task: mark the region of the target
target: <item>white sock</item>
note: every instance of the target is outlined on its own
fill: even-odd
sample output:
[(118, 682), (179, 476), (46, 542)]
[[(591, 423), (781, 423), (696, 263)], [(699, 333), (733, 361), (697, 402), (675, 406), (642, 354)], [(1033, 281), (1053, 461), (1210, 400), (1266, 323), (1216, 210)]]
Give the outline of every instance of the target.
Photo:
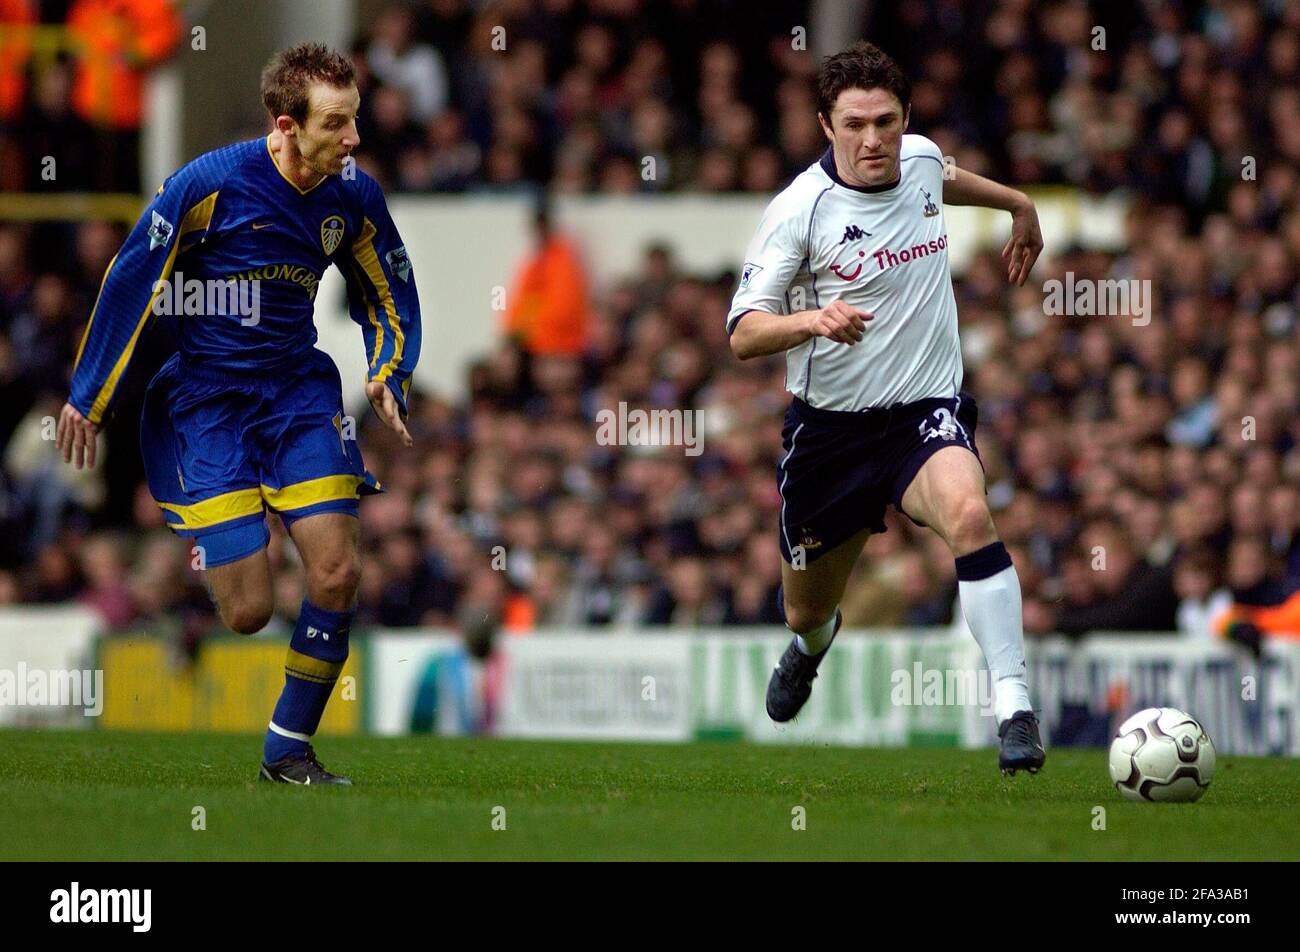
[[(984, 578), (959, 580), (959, 598), (963, 614), (982, 652), (988, 669), (994, 681), (995, 714), (999, 725), (1018, 711), (1032, 710), (1027, 687), (1023, 626), (1021, 586), (1013, 564), (1007, 566)], [(959, 578), (964, 573), (959, 564)]]
[(796, 643), (800, 651), (806, 655), (812, 656), (821, 653), (830, 644), (835, 632), (835, 624), (838, 614), (838, 607), (831, 614), (830, 618), (820, 626), (807, 634), (796, 635)]

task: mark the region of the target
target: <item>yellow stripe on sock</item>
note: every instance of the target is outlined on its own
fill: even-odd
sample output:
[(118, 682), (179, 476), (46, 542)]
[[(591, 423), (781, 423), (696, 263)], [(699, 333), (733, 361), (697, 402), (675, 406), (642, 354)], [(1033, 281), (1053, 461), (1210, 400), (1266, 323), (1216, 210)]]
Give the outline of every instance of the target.
[(344, 666), (344, 662), (330, 662), (308, 656), (289, 647), (285, 664), (286, 673), (298, 678), (316, 683), (332, 683), (336, 681)]

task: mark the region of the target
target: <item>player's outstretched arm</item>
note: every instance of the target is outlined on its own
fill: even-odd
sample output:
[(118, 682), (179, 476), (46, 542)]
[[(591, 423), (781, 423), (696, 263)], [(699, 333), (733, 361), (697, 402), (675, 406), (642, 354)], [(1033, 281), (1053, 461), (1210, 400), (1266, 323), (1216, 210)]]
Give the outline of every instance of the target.
[(971, 205), (998, 209), (1010, 212), (1012, 216), (1012, 234), (1002, 252), (1002, 257), (1007, 266), (1009, 282), (1019, 286), (1023, 285), (1043, 247), (1043, 242), (1036, 209), (1031, 199), (1023, 193), (966, 170), (955, 169), (955, 175), (944, 180), (943, 193), (944, 203), (952, 205)]
[(336, 261), (347, 283), (350, 318), (361, 327), (368, 360), (366, 395), (374, 411), (409, 446), (414, 443), (403, 421), (408, 414), (407, 397), (421, 346), (421, 314), (413, 269), (378, 185), (367, 176), (358, 176), (355, 182), (363, 214), (361, 229)]
[(174, 175), (156, 193), (108, 267), (77, 352), (68, 400), (61, 413), (55, 440), (66, 462), (93, 467), (96, 459), (94, 436), (99, 430), (126, 375), (137, 344), (153, 315), (153, 305), (162, 283), (168, 280), (183, 242), (191, 244), (204, 236), (215, 202), (215, 186), (194, 173), (192, 164)]
[(874, 318), (871, 313), (837, 300), (820, 309), (797, 312), (789, 315), (773, 314), (757, 310), (751, 310), (742, 315), (736, 324), (730, 339), (732, 352), (742, 360), (783, 352), (816, 336), (852, 346), (862, 339), (866, 323)]

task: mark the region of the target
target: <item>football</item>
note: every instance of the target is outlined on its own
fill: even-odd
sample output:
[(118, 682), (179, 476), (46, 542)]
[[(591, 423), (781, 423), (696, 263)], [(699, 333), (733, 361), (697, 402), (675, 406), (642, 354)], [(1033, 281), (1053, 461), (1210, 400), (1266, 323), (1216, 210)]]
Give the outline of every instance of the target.
[(1166, 707), (1145, 709), (1124, 722), (1109, 748), (1109, 772), (1116, 788), (1125, 799), (1161, 802), (1191, 802), (1199, 799), (1208, 787), (1215, 773), (1216, 753), (1209, 734), (1195, 718), (1181, 710)]

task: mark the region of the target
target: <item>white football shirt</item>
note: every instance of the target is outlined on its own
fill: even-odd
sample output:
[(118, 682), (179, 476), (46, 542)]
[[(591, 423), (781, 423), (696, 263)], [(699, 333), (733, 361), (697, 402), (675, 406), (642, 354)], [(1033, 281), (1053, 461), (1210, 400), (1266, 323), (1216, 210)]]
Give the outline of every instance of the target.
[(958, 395), (963, 376), (955, 298), (953, 294), (942, 205), (943, 161), (939, 147), (922, 135), (904, 134), (901, 145), (899, 181), (871, 188), (852, 187), (839, 179), (830, 150), (771, 201), (746, 252), (739, 286), (726, 321), (729, 335), (745, 312), (753, 309), (782, 315), (823, 307), (837, 299), (873, 313), (861, 341), (852, 346), (816, 336), (787, 352), (786, 389), (814, 407), (851, 411)]

